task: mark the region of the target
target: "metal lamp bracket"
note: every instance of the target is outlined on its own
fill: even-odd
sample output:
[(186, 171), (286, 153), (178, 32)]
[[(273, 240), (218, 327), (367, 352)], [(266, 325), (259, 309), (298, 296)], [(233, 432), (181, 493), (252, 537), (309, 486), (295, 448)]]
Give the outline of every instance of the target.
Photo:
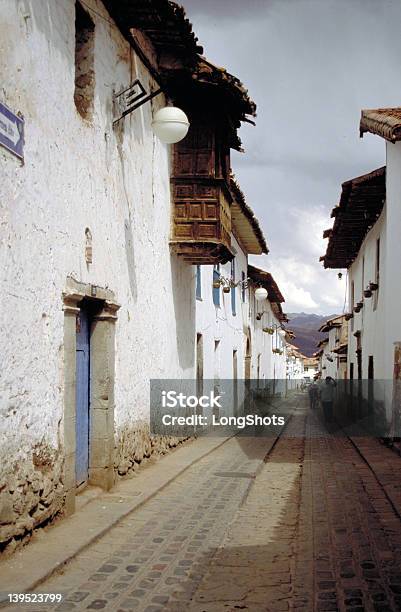
[(114, 116), (113, 125), (132, 112), (164, 91), (160, 88), (152, 92), (148, 93), (139, 79), (135, 79), (135, 81), (127, 88), (121, 91), (113, 96), (114, 108)]
[(232, 288), (239, 287), (246, 289), (251, 286), (259, 286), (254, 284), (249, 278), (235, 282), (232, 278), (228, 278), (221, 275), (219, 279), (214, 281), (215, 285), (219, 284), (219, 286)]

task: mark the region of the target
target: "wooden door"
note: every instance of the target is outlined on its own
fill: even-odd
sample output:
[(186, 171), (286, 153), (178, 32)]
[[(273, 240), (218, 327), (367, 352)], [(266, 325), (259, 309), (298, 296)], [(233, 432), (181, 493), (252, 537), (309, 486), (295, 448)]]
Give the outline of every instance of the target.
[(251, 338), (247, 337), (246, 342), (246, 351), (244, 367), (245, 376), (245, 380), (249, 380), (251, 377), (251, 346), (250, 339)]
[(237, 350), (233, 350), (233, 407), (234, 413), (236, 416), (238, 409), (238, 365)]
[(85, 309), (82, 308), (77, 318), (76, 337), (76, 485), (80, 486), (88, 480), (89, 457), (89, 416), (90, 394), (90, 377), (89, 373), (90, 363), (90, 323), (89, 316)]

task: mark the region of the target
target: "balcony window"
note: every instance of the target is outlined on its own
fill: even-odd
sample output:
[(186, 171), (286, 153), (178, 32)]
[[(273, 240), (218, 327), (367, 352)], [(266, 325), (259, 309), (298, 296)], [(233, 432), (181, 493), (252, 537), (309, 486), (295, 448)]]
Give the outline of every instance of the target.
[[(231, 303), (232, 315), (236, 317), (236, 288), (234, 285), (231, 289)], [(231, 278), (234, 284), (235, 284), (235, 260), (234, 258), (231, 262)]]
[[(216, 307), (220, 307), (220, 287), (213, 287), (213, 302)], [(218, 264), (214, 266), (213, 271), (213, 282), (219, 281), (220, 279), (220, 265)]]
[(241, 284), (241, 292), (242, 302), (245, 303), (246, 301), (246, 290), (245, 286), (246, 276), (244, 271), (242, 271), (241, 278), (242, 283)]
[(80, 3), (76, 1), (75, 36), (75, 81), (74, 100), (76, 108), (80, 115), (85, 119), (90, 119), (93, 113), (94, 93), (95, 82), (94, 69), (94, 24), (88, 14), (82, 7)]
[(373, 302), (373, 309), (376, 310), (378, 305), (379, 292), (380, 288), (380, 237), (376, 241), (375, 265), (375, 283), (377, 284), (377, 288), (374, 293)]
[(197, 264), (196, 269), (196, 299), (200, 300), (202, 299), (202, 295), (201, 276), (201, 266)]

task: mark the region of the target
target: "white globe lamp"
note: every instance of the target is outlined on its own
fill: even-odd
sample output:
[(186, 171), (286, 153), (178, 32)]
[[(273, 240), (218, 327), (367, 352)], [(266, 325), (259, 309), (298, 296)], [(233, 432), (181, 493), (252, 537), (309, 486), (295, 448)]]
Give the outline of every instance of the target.
[(265, 300), (268, 296), (268, 293), (266, 289), (262, 287), (258, 287), (255, 291), (255, 297), (258, 302)]
[(179, 108), (171, 106), (167, 106), (158, 110), (155, 114), (151, 125), (154, 132), (161, 141), (166, 144), (173, 144), (182, 140), (187, 134), (189, 127), (189, 121), (185, 113)]

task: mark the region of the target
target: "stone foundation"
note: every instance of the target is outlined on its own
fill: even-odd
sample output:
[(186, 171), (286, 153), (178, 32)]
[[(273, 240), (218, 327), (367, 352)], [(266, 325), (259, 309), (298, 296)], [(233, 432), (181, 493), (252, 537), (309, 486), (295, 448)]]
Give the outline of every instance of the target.
[(191, 438), (184, 438), (169, 436), (151, 435), (148, 424), (144, 422), (138, 422), (132, 428), (124, 427), (116, 434), (115, 463), (115, 470), (120, 477), (137, 471), (149, 458), (163, 455), (184, 442)]
[(44, 525), (63, 509), (64, 501), (64, 494), (62, 480), (62, 458), (51, 448), (44, 445), (37, 445), (33, 451), (31, 459), (24, 462), (18, 462), (10, 469), (0, 473), (0, 552), (11, 552), (23, 541), (32, 534), (34, 529)]

